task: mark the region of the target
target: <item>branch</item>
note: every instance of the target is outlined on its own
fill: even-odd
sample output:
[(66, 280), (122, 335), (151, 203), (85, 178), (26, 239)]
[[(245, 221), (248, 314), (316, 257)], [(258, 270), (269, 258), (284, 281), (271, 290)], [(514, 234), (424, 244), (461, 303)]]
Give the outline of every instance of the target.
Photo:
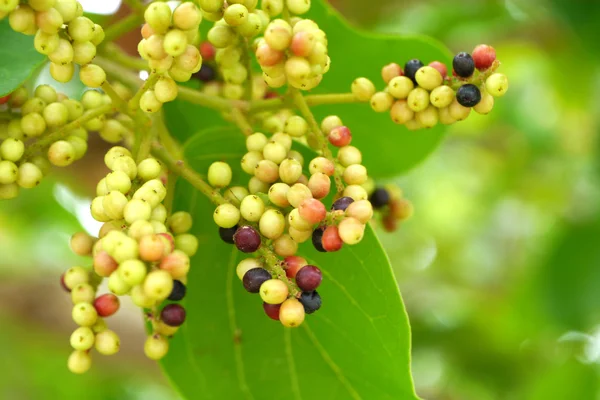
[(135, 28), (140, 26), (143, 21), (143, 14), (133, 13), (111, 25), (105, 30), (105, 35), (104, 42), (108, 43), (113, 41), (123, 35), (129, 32)]

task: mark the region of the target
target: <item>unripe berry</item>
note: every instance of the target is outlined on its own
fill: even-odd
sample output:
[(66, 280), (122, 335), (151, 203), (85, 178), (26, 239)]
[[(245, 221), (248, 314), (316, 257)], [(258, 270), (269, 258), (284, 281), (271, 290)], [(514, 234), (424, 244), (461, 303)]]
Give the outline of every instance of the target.
[(251, 194), (261, 193), (265, 193), (267, 192), (269, 188), (269, 184), (262, 181), (256, 177), (253, 177), (249, 179), (248, 188)]
[(124, 208), (123, 213), (124, 218), (128, 224), (132, 224), (136, 221), (141, 220), (149, 220), (151, 215), (152, 209), (149, 203), (145, 201), (138, 199), (131, 199)]
[(486, 83), (485, 88), (488, 93), (495, 97), (500, 97), (504, 95), (508, 89), (508, 81), (507, 77), (503, 74), (498, 73), (494, 73), (486, 79)]
[(240, 208), (240, 212), (243, 218), (251, 222), (255, 222), (259, 221), (265, 209), (264, 203), (261, 198), (255, 195), (249, 195), (244, 198), (241, 203)]
[(199, 245), (198, 240), (195, 235), (189, 234), (180, 234), (175, 237), (175, 245), (176, 249), (183, 251), (187, 256), (191, 257), (196, 254)]
[(368, 223), (371, 219), (373, 215), (373, 206), (371, 202), (367, 200), (360, 200), (355, 202), (354, 202), (347, 207), (346, 212), (346, 216), (355, 218), (364, 224)]
[(410, 201), (403, 199), (398, 199), (400, 200), (395, 200), (390, 203), (390, 215), (396, 219), (401, 220), (405, 220), (411, 217), (414, 211), (412, 203)]
[(267, 137), (262, 133), (256, 132), (246, 138), (246, 146), (249, 152), (262, 152), (265, 146), (268, 142)]
[(173, 279), (169, 273), (169, 272), (162, 270), (157, 270), (149, 272), (143, 284), (144, 293), (152, 299), (157, 301), (161, 301), (165, 299), (169, 296), (172, 291), (173, 287)]
[(416, 84), (416, 81), (415, 77), (416, 73), (420, 68), (424, 66), (424, 65), (420, 60), (416, 59), (412, 59), (407, 62), (404, 67), (404, 75), (410, 79)]
[(262, 269), (264, 265), (262, 263), (259, 259), (253, 258), (248, 258), (243, 260), (237, 265), (236, 270), (236, 274), (241, 281), (247, 272), (252, 269)]
[(157, 2), (152, 4), (145, 10), (144, 17), (147, 24), (151, 27), (153, 31), (160, 33), (165, 33), (168, 29), (171, 23), (171, 15), (172, 15), (170, 7), (165, 3)]
[(268, 183), (273, 183), (277, 181), (279, 177), (279, 169), (278, 165), (274, 162), (269, 160), (260, 160), (257, 164), (254, 171), (254, 175), (263, 182)]
[(418, 85), (423, 88), (430, 91), (441, 85), (443, 81), (443, 77), (438, 70), (430, 66), (423, 66), (417, 71), (415, 75), (415, 79)]
[(66, 65), (70, 64), (73, 60), (74, 52), (73, 47), (69, 41), (61, 38), (59, 41), (59, 44), (55, 50), (51, 53), (48, 56), (51, 62), (60, 65)]
[[(32, 28), (35, 29), (36, 21), (36, 13), (32, 8), (27, 5), (20, 5), (17, 9), (13, 10), (9, 15), (9, 23), (11, 28), (15, 31), (21, 33), (25, 33), (31, 30)], [(12, 0), (13, 2), (16, 0)], [(2, 8), (1, 4), (0, 8)]]
[(108, 277), (117, 269), (118, 265), (116, 261), (105, 251), (99, 251), (94, 257), (94, 270), (99, 276), (104, 277)]
[(273, 242), (273, 247), (276, 254), (283, 257), (292, 256), (298, 251), (298, 243), (289, 235), (283, 234)]
[(337, 157), (339, 161), (343, 166), (347, 167), (354, 164), (362, 164), (362, 155), (360, 151), (356, 147), (352, 146), (346, 146), (339, 149)]
[(224, 48), (229, 46), (235, 42), (236, 38), (236, 34), (234, 30), (230, 27), (225, 25), (216, 25), (208, 31), (207, 38), (212, 45), (217, 48)]
[(475, 64), (473, 59), (471, 55), (465, 52), (459, 52), (453, 59), (453, 69), (457, 76), (467, 78), (474, 74), (473, 73), (475, 68)]
[(247, 271), (244, 275), (242, 280), (245, 289), (250, 293), (258, 293), (262, 284), (271, 278), (271, 274), (266, 270), (262, 268), (255, 268)]
[(231, 26), (237, 27), (245, 23), (248, 18), (248, 9), (244, 5), (240, 4), (230, 4), (225, 10), (224, 15), (224, 19), (227, 24)]
[(89, 282), (89, 272), (82, 267), (72, 267), (65, 272), (63, 279), (64, 284), (68, 289), (72, 290), (76, 285)]
[(284, 233), (285, 229), (285, 218), (283, 214), (278, 210), (273, 209), (269, 209), (262, 215), (260, 219), (259, 224), (260, 233), (264, 236), (269, 239), (277, 239)]
[(130, 292), (131, 286), (126, 283), (121, 277), (119, 273), (115, 271), (110, 276), (108, 280), (108, 287), (109, 291), (117, 295), (121, 296), (126, 294)]
[(114, 331), (106, 329), (96, 335), (95, 345), (95, 349), (101, 354), (106, 355), (114, 355), (119, 351), (120, 347), (120, 340), (118, 335)]
[(492, 109), (494, 105), (494, 97), (485, 90), (481, 90), (481, 99), (479, 103), (472, 108), (478, 113), (484, 115), (489, 113)]
[(324, 157), (316, 157), (310, 162), (309, 167), (309, 171), (311, 175), (319, 172), (324, 174), (328, 176), (332, 176), (335, 171), (335, 166), (333, 162), (328, 159)]
[(137, 259), (130, 259), (132, 260), (127, 260), (121, 263), (117, 271), (122, 279), (127, 285), (131, 286), (135, 286), (142, 283), (146, 276), (147, 272), (147, 268), (145, 264), (141, 261)]
[(154, 113), (159, 111), (162, 107), (163, 103), (158, 100), (154, 91), (153, 90), (149, 90), (144, 93), (140, 99), (140, 108), (144, 111), (148, 113)]
[(456, 98), (455, 98), (449, 107), (448, 106), (450, 116), (451, 116), (454, 120), (459, 121), (466, 119), (469, 115), (471, 111), (471, 107), (466, 107), (462, 105), (458, 102)]
[(322, 121), (321, 126), (321, 130), (322, 130), (324, 134), (328, 135), (332, 129), (343, 125), (342, 120), (336, 115), (332, 115), (328, 116)]
[(262, 283), (259, 292), (262, 299), (265, 303), (272, 304), (281, 304), (288, 298), (289, 292), (287, 285), (282, 281), (278, 279), (270, 279)]
[(162, 169), (160, 163), (156, 159), (152, 158), (147, 158), (139, 163), (138, 168), (138, 176), (145, 181), (148, 181), (153, 179), (157, 179), (160, 175)]
[(218, 206), (215, 210), (213, 214), (213, 219), (217, 225), (223, 228), (231, 228), (235, 226), (239, 222), (240, 218), (240, 212), (238, 208), (231, 204), (223, 204)]
[(429, 62), (429, 66), (435, 69), (439, 72), (443, 79), (447, 77), (447, 69), (446, 65), (438, 61), (434, 61), (430, 63)]
[(397, 124), (404, 124), (413, 119), (415, 112), (411, 109), (410, 109), (406, 100), (397, 100), (393, 105), (390, 111), (390, 116), (393, 122)]
[(282, 208), (288, 207), (290, 204), (287, 198), (288, 193), (290, 188), (287, 184), (283, 183), (274, 183), (270, 188), (268, 192), (269, 201), (275, 205)]
[(431, 104), (438, 108), (442, 108), (447, 107), (451, 104), (455, 97), (455, 92), (451, 87), (444, 85), (437, 87), (431, 92), (430, 96), (430, 100)]
[(185, 308), (178, 304), (169, 304), (164, 307), (161, 312), (160, 317), (161, 321), (169, 326), (176, 327), (181, 325), (185, 322), (186, 314)]
[(279, 318), (282, 324), (287, 327), (296, 327), (302, 324), (304, 320), (305, 316), (304, 306), (295, 298), (290, 298), (292, 299), (288, 299), (282, 303), (279, 314)]
[(482, 44), (476, 46), (472, 54), (473, 60), (476, 68), (480, 70), (485, 70), (491, 67), (496, 59), (496, 53), (494, 48), (488, 45)]
[(429, 105), (426, 109), (416, 113), (415, 118), (420, 123), (423, 128), (431, 128), (438, 124), (439, 118), (438, 109), (431, 105)]
[(154, 360), (158, 360), (164, 357), (168, 352), (169, 347), (169, 343), (167, 339), (158, 334), (156, 334), (148, 337), (144, 345), (144, 352), (146, 356), (150, 359)]
[(78, 255), (82, 256), (86, 256), (91, 255), (92, 250), (94, 243), (94, 239), (90, 236), (84, 232), (77, 232), (71, 237), (70, 242), (70, 246), (73, 252)]
[(429, 98), (429, 94), (424, 88), (417, 87), (410, 92), (407, 98), (407, 103), (409, 108), (415, 112), (421, 111), (427, 108), (430, 103)]
[(294, 207), (299, 207), (302, 202), (307, 199), (313, 198), (312, 192), (306, 185), (297, 183), (292, 186), (289, 190), (287, 196), (288, 202)]
[(308, 124), (305, 119), (299, 116), (293, 115), (288, 118), (285, 123), (284, 130), (285, 133), (292, 137), (301, 137), (307, 134), (308, 130)]
[(21, 120), (21, 129), (26, 137), (36, 137), (41, 135), (45, 132), (46, 128), (46, 123), (44, 119), (38, 112), (33, 112), (23, 116)]
[(263, 156), (266, 160), (270, 160), (276, 164), (279, 164), (286, 158), (288, 150), (280, 143), (272, 141), (265, 145), (263, 152)]
[(286, 50), (290, 46), (292, 38), (292, 28), (288, 23), (281, 19), (276, 19), (271, 22), (268, 26), (265, 32), (264, 37), (267, 44), (273, 49), (281, 51)]
[(368, 102), (375, 93), (376, 91), (375, 87), (372, 81), (366, 78), (358, 78), (353, 81), (351, 86), (351, 90), (354, 95), (359, 101)]
[(389, 93), (383, 92), (377, 92), (371, 97), (370, 102), (371, 108), (376, 112), (384, 112), (390, 110), (393, 103), (393, 97)]
[(454, 124), (457, 120), (450, 115), (449, 107), (446, 107), (444, 108), (439, 109), (439, 120), (442, 124), (447, 125)]
[(197, 7), (193, 2), (183, 2), (174, 10), (172, 19), (174, 24), (177, 28), (185, 31), (197, 28), (200, 23), (202, 19), (202, 16), (199, 9)]
[(34, 38), (34, 46), (37, 51), (42, 54), (46, 55), (50, 54), (58, 48), (60, 39), (58, 34), (49, 34), (45, 33), (40, 30), (38, 30)]
[(314, 224), (318, 223), (324, 220), (327, 213), (324, 204), (320, 201), (316, 199), (306, 199), (299, 205), (298, 210), (300, 216), (309, 223)]
[(154, 89), (154, 93), (156, 98), (159, 102), (164, 103), (172, 101), (176, 99), (178, 92), (178, 87), (175, 81), (171, 78), (166, 76), (162, 76), (156, 83)]
[(382, 69), (381, 74), (384, 81), (387, 85), (393, 78), (400, 76), (404, 75), (403, 74), (402, 68), (398, 64), (394, 63), (392, 63), (385, 65)]
[(301, 230), (296, 228), (292, 226), (289, 226), (288, 231), (289, 234), (292, 239), (297, 243), (303, 243), (310, 239), (312, 234), (312, 228), (310, 227), (307, 229)]
[(348, 217), (341, 222), (338, 227), (340, 236), (344, 243), (351, 245), (359, 243), (362, 239), (364, 234), (365, 225), (361, 223), (357, 218)]
[(188, 43), (186, 33), (178, 29), (171, 29), (165, 34), (163, 44), (164, 49), (167, 54), (173, 57), (177, 57), (185, 53)]
[(414, 85), (413, 81), (408, 78), (404, 76), (399, 76), (392, 79), (388, 84), (388, 91), (394, 98), (399, 99), (406, 99), (411, 91), (414, 89)]
[(345, 183), (349, 185), (361, 185), (367, 181), (368, 177), (367, 173), (367, 169), (362, 165), (358, 164), (354, 164), (349, 166), (344, 170), (343, 177)]
[(71, 334), (70, 341), (71, 346), (76, 350), (83, 351), (88, 350), (93, 347), (95, 339), (95, 335), (91, 328), (87, 327), (79, 327)]
[(189, 256), (180, 250), (174, 250), (172, 253), (163, 258), (160, 264), (160, 269), (167, 271), (171, 275), (173, 279), (184, 279), (188, 273), (190, 268), (190, 261)]
[(74, 305), (82, 302), (87, 303), (92, 303), (95, 298), (95, 290), (90, 284), (86, 283), (80, 283), (75, 286), (71, 291), (71, 300)]
[(307, 231), (312, 229), (313, 224), (312, 224), (301, 217), (297, 208), (293, 209), (288, 215), (288, 221), (290, 226), (298, 230), (303, 231)]
[(72, 312), (72, 318), (75, 323), (81, 326), (86, 326), (88, 327), (94, 325), (98, 317), (98, 315), (95, 309), (92, 304), (88, 303), (78, 303), (73, 307)]
[(90, 354), (86, 351), (82, 351), (76, 350), (71, 353), (68, 359), (67, 365), (69, 370), (73, 373), (80, 374), (87, 372), (90, 368), (92, 363)]

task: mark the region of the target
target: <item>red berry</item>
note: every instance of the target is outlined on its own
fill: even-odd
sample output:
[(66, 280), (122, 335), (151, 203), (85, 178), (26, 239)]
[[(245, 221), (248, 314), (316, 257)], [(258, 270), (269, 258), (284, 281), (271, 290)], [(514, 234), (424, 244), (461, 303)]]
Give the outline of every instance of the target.
[(161, 321), (170, 326), (175, 327), (179, 326), (183, 324), (186, 318), (186, 313), (185, 308), (178, 304), (169, 304), (162, 309), (160, 316)]
[(279, 319), (279, 314), (281, 306), (281, 304), (269, 304), (265, 302), (263, 302), (263, 308), (267, 316), (272, 319), (278, 321)]
[(315, 224), (324, 220), (327, 212), (324, 204), (320, 201), (313, 198), (304, 200), (299, 206), (298, 211), (301, 217), (308, 222), (312, 224)]
[(243, 226), (238, 229), (234, 235), (234, 241), (237, 248), (241, 251), (245, 253), (250, 253), (254, 252), (258, 250), (261, 244), (261, 240), (260, 235), (253, 226)]
[(482, 44), (477, 46), (476, 46), (472, 54), (473, 59), (475, 63), (475, 67), (480, 70), (485, 70), (491, 67), (496, 58), (496, 53), (494, 48), (488, 45)]
[(290, 48), (294, 55), (302, 57), (308, 57), (312, 51), (314, 47), (315, 41), (313, 36), (308, 32), (298, 32), (293, 36), (292, 41)]
[(203, 60), (206, 61), (210, 61), (214, 59), (216, 53), (216, 49), (215, 48), (210, 42), (206, 41), (205, 41), (200, 44), (199, 50)]
[(71, 292), (71, 288), (70, 290), (66, 285), (64, 280), (65, 276), (65, 273), (62, 273), (60, 277), (60, 284), (63, 289), (68, 292)]
[(337, 147), (342, 147), (346, 146), (350, 144), (352, 140), (352, 136), (351, 132), (349, 128), (345, 126), (341, 126), (333, 129), (329, 132), (328, 138), (331, 144)]
[(117, 262), (105, 251), (100, 251), (95, 255), (93, 262), (94, 270), (99, 276), (104, 277), (109, 277), (118, 267)]
[(337, 251), (341, 249), (343, 245), (343, 241), (339, 235), (338, 226), (330, 226), (326, 228), (323, 234), (322, 241), (323, 248), (328, 252), (333, 252)]
[(10, 99), (10, 95), (5, 95), (7, 96), (0, 97), (0, 105), (7, 103)]
[(388, 214), (384, 216), (382, 220), (384, 228), (387, 232), (392, 232), (396, 231), (398, 223), (397, 219), (391, 214)]
[(287, 256), (284, 261), (285, 262), (284, 267), (286, 271), (287, 278), (296, 278), (297, 273), (300, 269), (308, 264), (306, 260), (302, 257), (298, 256)]
[(307, 265), (298, 271), (296, 278), (296, 282), (299, 288), (303, 291), (309, 292), (313, 291), (321, 284), (322, 280), (322, 273), (318, 267), (311, 265)]
[(120, 303), (119, 299), (115, 294), (107, 293), (96, 298), (93, 304), (99, 316), (103, 317), (107, 317), (112, 315), (116, 313), (120, 307)]
[(265, 92), (264, 99), (270, 99), (279, 97), (279, 94), (277, 92), (271, 91)]
[(443, 78), (446, 78), (447, 76), (447, 69), (446, 65), (438, 61), (434, 61), (430, 63), (429, 66), (439, 71)]

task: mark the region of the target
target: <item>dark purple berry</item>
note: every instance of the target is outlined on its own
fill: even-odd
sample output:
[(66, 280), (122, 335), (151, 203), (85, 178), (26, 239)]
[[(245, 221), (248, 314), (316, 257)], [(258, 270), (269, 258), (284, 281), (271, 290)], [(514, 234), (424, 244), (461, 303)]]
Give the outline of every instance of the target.
[(412, 59), (405, 64), (404, 71), (404, 75), (409, 78), (416, 84), (415, 74), (420, 68), (424, 66), (423, 62), (417, 59)]
[(274, 320), (279, 320), (279, 314), (281, 306), (281, 304), (269, 304), (264, 302), (263, 304), (263, 308), (267, 316)]
[(350, 197), (345, 196), (340, 198), (334, 202), (332, 206), (332, 210), (338, 210), (345, 211), (350, 204), (354, 202), (354, 199)]
[(272, 278), (271, 274), (266, 270), (262, 268), (254, 268), (249, 270), (244, 274), (243, 279), (243, 283), (244, 287), (248, 292), (253, 293), (258, 293), (262, 284), (266, 281)]
[(475, 64), (473, 59), (471, 55), (465, 52), (460, 52), (454, 57), (453, 62), (453, 69), (457, 76), (461, 77), (466, 78), (470, 77), (474, 72), (475, 68)]
[(311, 314), (320, 309), (322, 304), (321, 298), (317, 291), (310, 292), (303, 292), (299, 300), (304, 307), (306, 314)]
[(193, 75), (195, 77), (201, 81), (204, 82), (209, 82), (215, 80), (216, 76), (217, 76), (215, 68), (211, 66), (208, 64), (203, 64), (198, 72)]
[(239, 227), (233, 237), (236, 247), (241, 251), (245, 253), (252, 253), (258, 250), (261, 244), (261, 238), (259, 233), (251, 226), (243, 226)]
[(235, 226), (231, 228), (224, 228), (220, 227), (219, 230), (219, 234), (221, 239), (226, 243), (230, 244), (234, 244), (234, 235), (238, 228), (237, 224), (236, 226)]
[(178, 280), (174, 280), (173, 283), (173, 288), (171, 293), (168, 298), (168, 300), (175, 301), (179, 301), (183, 299), (185, 297), (186, 293), (186, 287), (182, 282)]
[(322, 238), (324, 233), (324, 227), (319, 227), (313, 231), (312, 237), (312, 241), (313, 245), (317, 251), (322, 252), (326, 252), (326, 251), (323, 246), (322, 242)]
[(160, 315), (160, 319), (167, 325), (175, 327), (183, 324), (185, 320), (186, 316), (186, 311), (181, 305), (177, 304), (169, 304), (163, 308)]
[(371, 195), (369, 199), (373, 207), (373, 208), (377, 209), (381, 208), (385, 206), (389, 203), (390, 199), (390, 197), (389, 193), (386, 189), (382, 188), (377, 188)]
[(472, 84), (465, 84), (458, 89), (456, 94), (456, 98), (459, 104), (465, 107), (472, 107), (476, 105), (480, 102), (481, 98), (481, 93), (478, 87)]
[(296, 282), (299, 288), (303, 291), (309, 292), (314, 290), (321, 284), (322, 280), (322, 274), (321, 270), (317, 267), (312, 265), (306, 265), (297, 272), (296, 277)]

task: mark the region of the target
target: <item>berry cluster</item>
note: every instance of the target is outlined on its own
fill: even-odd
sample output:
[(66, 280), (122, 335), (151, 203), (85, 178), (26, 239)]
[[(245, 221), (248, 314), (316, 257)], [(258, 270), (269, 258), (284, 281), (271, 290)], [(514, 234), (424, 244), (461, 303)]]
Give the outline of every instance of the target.
[(0, 19), (8, 16), (9, 24), (14, 31), (29, 35), (35, 35), (34, 42), (35, 49), (40, 53), (48, 56), (50, 63), (50, 73), (55, 80), (61, 82), (67, 82), (71, 80), (75, 71), (75, 64), (80, 65), (79, 76), (82, 82), (89, 87), (98, 88), (106, 81), (106, 74), (102, 68), (91, 63), (96, 55), (96, 48), (104, 39), (104, 32), (102, 27), (83, 15), (83, 9), (78, 0), (31, 0), (25, 1), (9, 0), (0, 3)]
[[(197, 238), (188, 232), (192, 225), (192, 217), (186, 212), (176, 212), (169, 216), (163, 201), (166, 195), (166, 189), (161, 179), (162, 166), (155, 158), (147, 158), (136, 164), (128, 150), (122, 147), (114, 147), (105, 155), (105, 163), (112, 171), (98, 183), (97, 196), (92, 202), (91, 213), (95, 219), (104, 223), (96, 240), (82, 233), (72, 236), (71, 245), (76, 254), (93, 257), (93, 270), (76, 267), (69, 269), (62, 277), (63, 286), (70, 291), (75, 305), (73, 309), (73, 319), (80, 327), (72, 335), (72, 345), (75, 351), (69, 360), (69, 367), (73, 372), (82, 373), (89, 369), (90, 361), (89, 351), (93, 345), (100, 354), (115, 354), (118, 350), (118, 337), (113, 331), (108, 331), (102, 319), (115, 313), (119, 305), (118, 296), (129, 295), (135, 304), (146, 311), (154, 329), (144, 345), (146, 355), (155, 361), (165, 356), (169, 346), (167, 338), (173, 335), (185, 320), (186, 313), (184, 308), (176, 303), (184, 298), (191, 257), (196, 253), (198, 246)], [(96, 297), (96, 289), (102, 278), (107, 278), (109, 293)], [(174, 302), (160, 307), (167, 300)]]
[(150, 113), (158, 112), (164, 103), (172, 101), (177, 97), (178, 91), (177, 82), (187, 82), (193, 74), (199, 71), (202, 65), (202, 57), (197, 46), (199, 39), (199, 26), (202, 20), (202, 15), (196, 5), (192, 2), (183, 2), (172, 11), (167, 3), (155, 2), (148, 6), (144, 14), (145, 23), (141, 31), (143, 37), (138, 46), (138, 52), (143, 59), (147, 60), (152, 73), (158, 75), (158, 79), (150, 90), (145, 91), (140, 100), (140, 106), (143, 111)]
[(394, 62), (383, 67), (382, 76), (387, 86), (384, 91), (377, 92), (374, 84), (366, 78), (357, 78), (352, 84), (351, 89), (356, 98), (369, 103), (375, 112), (390, 112), (391, 119), (398, 124), (403, 124), (411, 130), (433, 127), (439, 123), (448, 125), (467, 118), (473, 108), (479, 114), (487, 114), (492, 110), (495, 97), (503, 96), (508, 88), (508, 81), (505, 75), (495, 72), (500, 64), (492, 47), (487, 45), (478, 45), (471, 54), (464, 52), (459, 53), (453, 58), (452, 76), (448, 76), (448, 68), (442, 63), (436, 60), (425, 66), (421, 60), (415, 59), (406, 62), (403, 69)]
[(369, 200), (375, 210), (380, 211), (382, 223), (385, 230), (389, 232), (392, 232), (396, 230), (399, 222), (406, 220), (412, 216), (413, 212), (413, 206), (411, 202), (403, 197), (403, 192), (397, 186), (391, 185), (387, 185), (384, 187), (377, 187), (370, 193)]
[(4, 105), (11, 114), (12, 119), (0, 122), (0, 199), (7, 199), (17, 197), (20, 188), (31, 188), (36, 187), (52, 165), (64, 167), (83, 157), (87, 150), (88, 131), (98, 131), (104, 139), (114, 142), (122, 140), (128, 131), (117, 119), (106, 119), (106, 115), (101, 115), (88, 121), (82, 126), (75, 127), (65, 132), (63, 139), (57, 140), (41, 147), (36, 145), (39, 140), (54, 132), (63, 130), (67, 124), (82, 116), (85, 111), (95, 110), (111, 102), (109, 97), (91, 89), (84, 93), (81, 102), (67, 97), (48, 85), (39, 85), (30, 98), (26, 88), (20, 88), (7, 97)]

